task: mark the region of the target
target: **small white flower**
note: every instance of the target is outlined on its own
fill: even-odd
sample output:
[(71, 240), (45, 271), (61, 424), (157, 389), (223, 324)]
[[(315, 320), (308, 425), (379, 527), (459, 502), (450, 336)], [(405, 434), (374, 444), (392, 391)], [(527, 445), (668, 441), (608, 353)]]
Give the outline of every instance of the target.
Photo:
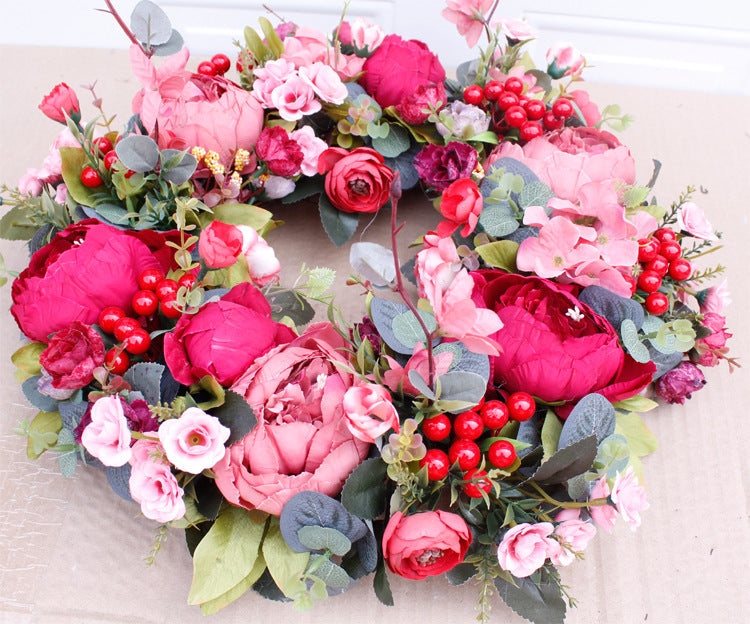
[(577, 306), (573, 306), (575, 307), (567, 310), (566, 315), (571, 318), (574, 322), (579, 322), (584, 319), (584, 314)]

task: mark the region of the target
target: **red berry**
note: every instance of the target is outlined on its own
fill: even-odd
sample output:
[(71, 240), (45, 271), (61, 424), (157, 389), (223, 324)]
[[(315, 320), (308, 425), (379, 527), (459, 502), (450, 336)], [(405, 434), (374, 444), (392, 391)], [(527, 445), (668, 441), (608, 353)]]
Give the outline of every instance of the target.
[(128, 335), (124, 341), (124, 348), (130, 353), (136, 355), (145, 353), (151, 347), (151, 340), (149, 335), (144, 329), (137, 329)]
[(209, 61), (203, 61), (198, 65), (197, 72), (198, 74), (206, 76), (213, 76), (217, 74), (216, 67)]
[(118, 342), (122, 342), (131, 334), (135, 331), (142, 329), (141, 326), (135, 318), (125, 317), (115, 323), (113, 332), (115, 337)]
[(99, 137), (93, 141), (94, 153), (96, 154), (97, 152), (102, 155), (106, 155), (113, 150), (113, 146), (111, 141), (105, 137)]
[(475, 412), (471, 411), (467, 411), (457, 416), (453, 425), (453, 429), (456, 436), (463, 439), (474, 440), (480, 437), (484, 430), (484, 422), (481, 416)]
[(125, 313), (121, 308), (114, 306), (110, 306), (105, 308), (100, 312), (98, 320), (99, 325), (104, 332), (111, 334), (113, 333), (115, 324), (121, 319), (126, 317)]
[(559, 98), (552, 104), (552, 111), (555, 116), (563, 119), (567, 119), (573, 115), (574, 109), (572, 104), (569, 99), (565, 98)]
[(676, 281), (683, 281), (688, 279), (692, 272), (692, 267), (689, 261), (683, 258), (677, 258), (670, 263), (668, 274)]
[(542, 101), (538, 100), (529, 100), (524, 103), (524, 107), (527, 113), (528, 119), (537, 121), (543, 118), (546, 111), (546, 106)]
[(223, 75), (229, 70), (231, 66), (231, 62), (228, 56), (224, 54), (219, 53), (212, 57), (211, 62), (215, 69), (217, 74)]
[(477, 444), (471, 440), (465, 439), (458, 439), (450, 446), (448, 454), (451, 466), (457, 462), (460, 470), (468, 470), (476, 467), (481, 462), (481, 453)]
[(482, 491), (488, 494), (492, 490), (492, 485), (487, 476), (487, 472), (480, 470), (470, 470), (464, 474), (464, 479), (470, 481), (474, 481), (463, 485), (463, 489), (468, 496), (472, 498), (482, 498)]
[(496, 467), (502, 469), (510, 467), (516, 460), (517, 454), (512, 443), (506, 440), (498, 440), (491, 445), (488, 451), (488, 460)]
[(544, 127), (550, 130), (555, 130), (560, 128), (564, 125), (564, 120), (554, 115), (553, 111), (547, 111), (543, 118)]
[(164, 278), (156, 286), (155, 291), (160, 301), (163, 301), (169, 299), (174, 299), (179, 288), (179, 284), (174, 279)]
[(666, 259), (671, 261), (676, 259), (680, 257), (682, 253), (682, 249), (680, 244), (675, 240), (663, 240), (660, 245), (660, 249), (659, 253)]
[(420, 462), (420, 467), (427, 466), (428, 476), (429, 480), (434, 481), (438, 481), (446, 477), (449, 471), (450, 465), (449, 458), (444, 451), (437, 449), (432, 449), (427, 451), (426, 455)]
[(90, 166), (85, 166), (80, 175), (80, 180), (86, 187), (91, 188), (95, 188), (101, 186), (103, 182), (101, 177), (98, 171)]
[(489, 101), (494, 101), (503, 93), (504, 89), (503, 84), (498, 81), (489, 81), (484, 88), (484, 97)]
[(184, 274), (177, 280), (180, 287), (184, 287), (188, 290), (192, 290), (195, 286), (197, 282), (197, 278), (191, 273)]
[(513, 93), (517, 95), (521, 95), (524, 88), (524, 84), (522, 80), (517, 77), (513, 76), (506, 79), (504, 86), (505, 91)]
[(179, 307), (175, 298), (170, 299), (162, 300), (160, 302), (160, 308), (161, 312), (166, 318), (175, 319), (180, 317), (182, 313), (181, 309)]
[(638, 240), (639, 247), (638, 254), (638, 262), (648, 262), (654, 258), (659, 252), (660, 245), (659, 241), (653, 238), (648, 238)]
[(464, 101), (468, 104), (475, 105), (479, 105), (482, 101), (484, 96), (484, 92), (482, 88), (478, 85), (470, 85), (465, 88), (463, 92), (463, 97)]
[(677, 235), (674, 231), (668, 228), (664, 227), (658, 229), (653, 233), (653, 237), (662, 242), (666, 240), (676, 240)]
[(525, 421), (531, 418), (536, 410), (536, 403), (532, 396), (524, 392), (517, 392), (512, 394), (507, 398), (506, 403), (509, 411), (510, 419), (517, 421)]
[(519, 135), (521, 140), (527, 142), (535, 138), (542, 136), (544, 131), (542, 125), (536, 121), (526, 121), (521, 125)]
[(106, 352), (104, 360), (105, 366), (109, 368), (111, 373), (118, 375), (124, 374), (127, 370), (130, 363), (130, 359), (127, 353), (118, 348), (113, 348)]
[(160, 282), (164, 279), (164, 275), (162, 271), (158, 269), (153, 268), (151, 269), (147, 269), (142, 272), (138, 278), (139, 287), (143, 290), (148, 290), (155, 291), (158, 284)]
[(506, 123), (513, 128), (520, 128), (527, 120), (527, 114), (521, 105), (514, 105), (506, 110), (504, 118)]
[(646, 297), (645, 306), (648, 312), (653, 315), (662, 315), (669, 309), (669, 302), (667, 296), (661, 292), (653, 292)]
[(492, 400), (485, 403), (481, 409), (480, 414), (485, 425), (489, 429), (500, 429), (506, 425), (509, 419), (509, 411), (506, 404), (497, 400)]
[(662, 278), (667, 273), (669, 266), (669, 262), (663, 255), (658, 255), (647, 263), (644, 268), (647, 270), (652, 271), (656, 273)]
[(425, 437), (430, 440), (438, 442), (447, 438), (451, 432), (451, 423), (448, 417), (444, 414), (440, 414), (422, 421), (422, 430)]
[(104, 164), (107, 171), (111, 170), (112, 166), (119, 160), (116, 151), (112, 150), (105, 155), (104, 160)]
[(652, 293), (657, 291), (661, 285), (661, 276), (653, 270), (646, 270), (639, 275), (637, 281), (638, 287), (643, 291), (647, 293)]
[(518, 104), (518, 96), (512, 93), (505, 91), (498, 97), (497, 102), (497, 106), (501, 111), (505, 111), (511, 107)]
[(159, 301), (156, 293), (150, 290), (138, 290), (133, 296), (131, 302), (132, 307), (136, 314), (144, 316), (150, 316), (156, 312)]

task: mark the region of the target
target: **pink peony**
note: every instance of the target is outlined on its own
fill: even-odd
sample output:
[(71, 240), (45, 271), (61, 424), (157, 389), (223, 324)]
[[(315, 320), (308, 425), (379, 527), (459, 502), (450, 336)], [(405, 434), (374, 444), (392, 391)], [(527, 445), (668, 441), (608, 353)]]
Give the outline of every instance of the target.
[(485, 20), (487, 14), (493, 6), (494, 0), (446, 0), (448, 6), (442, 10), (442, 16), (450, 22), (455, 24), (460, 35), (466, 38), (467, 43), (470, 48), (476, 46), (484, 30)]
[(463, 561), (472, 540), (472, 534), (466, 522), (458, 515), (440, 510), (416, 513), (405, 517), (399, 510), (390, 518), (383, 535), (382, 544), (383, 556), (390, 570), (402, 577), (414, 580), (422, 580), (429, 576), (439, 575), (450, 570)]
[(285, 503), (296, 493), (307, 490), (317, 491), (330, 496), (337, 495), (351, 471), (366, 457), (369, 445), (354, 437), (348, 427), (342, 403), (346, 390), (354, 384), (353, 376), (346, 371), (347, 361), (342, 353), (347, 344), (330, 323), (318, 323), (310, 326), (305, 333), (288, 343), (276, 347), (250, 365), (231, 388), (244, 396), (256, 415), (258, 423), (250, 433), (228, 449), (224, 457), (213, 469), (216, 474), (216, 483), (226, 499), (235, 505), (279, 515)]
[(554, 526), (547, 522), (533, 524), (525, 523), (518, 524), (507, 531), (498, 547), (498, 560), (501, 568), (518, 578), (528, 577), (544, 565), (549, 555), (558, 551), (559, 547), (558, 543), (550, 537), (554, 530)]
[(200, 232), (199, 251), (201, 257), (208, 267), (214, 269), (230, 267), (236, 262), (237, 256), (241, 253), (243, 240), (242, 233), (236, 226), (217, 221), (212, 221)]
[(81, 434), (81, 442), (88, 452), (107, 466), (118, 467), (128, 463), (131, 457), (131, 435), (121, 402), (120, 398), (116, 396), (107, 396), (99, 399), (94, 403), (91, 409), (91, 421)]
[[(607, 503), (602, 505), (593, 505), (589, 507), (589, 513), (596, 524), (607, 532), (611, 532), (616, 520), (616, 509)], [(589, 500), (609, 498), (610, 494), (610, 488), (605, 475), (596, 482), (589, 495)]]
[(615, 503), (617, 510), (634, 532), (641, 524), (640, 512), (648, 508), (649, 504), (646, 500), (646, 493), (644, 488), (639, 485), (638, 478), (635, 474), (633, 466), (629, 466), (624, 474), (617, 472), (611, 494), (611, 499)]
[(84, 387), (94, 379), (93, 370), (104, 363), (104, 344), (100, 336), (93, 328), (78, 321), (74, 321), (69, 327), (61, 330), (53, 335), (47, 347), (40, 355), (40, 365), (51, 375), (53, 387), (60, 389), (75, 389)]
[(134, 444), (131, 462), (131, 474), (129, 480), (129, 487), (132, 498), (141, 505), (141, 510), (144, 516), (157, 522), (164, 523), (180, 519), (185, 515), (186, 509), (184, 499), (184, 491), (180, 487), (176, 478), (171, 471), (169, 463), (163, 457), (164, 450), (157, 440), (141, 439)]
[(701, 389), (706, 383), (704, 375), (696, 365), (690, 362), (681, 362), (678, 366), (661, 376), (655, 384), (655, 390), (658, 397), (671, 404), (675, 403), (684, 404), (686, 399), (690, 399), (693, 392)]
[(371, 443), (391, 429), (399, 433), (399, 418), (398, 413), (392, 403), (390, 394), (386, 388), (378, 384), (367, 383), (350, 387), (343, 396), (343, 408), (349, 430), (356, 437), (364, 442)]
[(303, 26), (296, 29), (294, 36), (287, 37), (284, 41), (284, 52), (280, 58), (291, 62), (298, 69), (320, 62), (330, 66), (335, 70), (342, 80), (351, 80), (361, 73), (364, 60), (354, 55), (343, 54), (328, 42), (325, 33), (308, 27)]
[(80, 106), (75, 92), (65, 83), (60, 83), (54, 87), (52, 91), (43, 98), (39, 108), (47, 117), (55, 121), (65, 124), (66, 122), (65, 115), (76, 120), (80, 120)]
[(189, 385), (197, 382), (206, 375), (211, 375), (223, 386), (230, 386), (256, 359), (277, 345), (288, 342), (295, 337), (294, 332), (286, 326), (272, 320), (270, 306), (261, 292), (248, 282), (236, 286), (219, 300), (207, 303), (195, 315), (182, 315), (173, 331), (164, 336), (164, 355), (166, 363), (175, 379), (182, 384)]
[(569, 154), (587, 153), (592, 154), (601, 154), (611, 149), (616, 149), (622, 146), (616, 136), (606, 131), (585, 126), (578, 127), (567, 127), (551, 132), (547, 137), (547, 141), (562, 151)]
[(179, 418), (166, 420), (161, 423), (158, 434), (168, 460), (179, 470), (193, 474), (199, 474), (204, 470), (210, 468), (224, 456), (225, 451), (224, 444), (230, 436), (230, 430), (226, 427), (215, 417), (208, 414), (196, 407), (190, 407), (181, 414)]
[(681, 205), (677, 215), (678, 219), (677, 223), (678, 229), (686, 232), (692, 236), (703, 240), (714, 241), (720, 240), (716, 235), (712, 226), (707, 219), (704, 212), (694, 202), (687, 202)]

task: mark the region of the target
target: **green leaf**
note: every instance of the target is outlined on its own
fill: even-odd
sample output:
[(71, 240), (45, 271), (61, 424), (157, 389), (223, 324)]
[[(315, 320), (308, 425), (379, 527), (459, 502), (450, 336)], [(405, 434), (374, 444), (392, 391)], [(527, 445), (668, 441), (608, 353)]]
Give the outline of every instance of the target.
[(42, 352), (46, 349), (47, 345), (41, 342), (33, 342), (23, 346), (19, 349), (11, 356), (11, 360), (14, 365), (25, 373), (32, 376), (41, 374), (42, 368), (39, 359)]
[(506, 205), (502, 205), (485, 202), (485, 205), (479, 217), (479, 223), (483, 230), (491, 236), (500, 238), (508, 235), (514, 232), (519, 226), (518, 222), (514, 216), (512, 210)]
[(40, 227), (31, 221), (28, 210), (18, 206), (11, 208), (0, 220), (0, 237), (9, 240), (31, 240)]
[[(334, 588), (346, 588), (351, 584), (352, 580), (343, 568), (331, 561), (330, 559), (324, 558), (312, 574), (317, 578), (324, 582), (328, 586)], [(310, 556), (311, 567), (324, 556), (313, 552)]]
[(458, 586), (463, 584), (476, 575), (477, 571), (473, 563), (460, 563), (445, 573), (447, 580), (454, 586)]
[(44, 451), (54, 446), (57, 442), (58, 438), (58, 434), (62, 428), (62, 419), (59, 412), (54, 412), (40, 411), (31, 422), (29, 429), (29, 435), (27, 443), (27, 457), (33, 460), (37, 459)]
[(226, 427), (230, 429), (231, 433), (225, 445), (229, 446), (242, 439), (254, 428), (257, 423), (257, 419), (252, 409), (243, 396), (230, 390), (226, 390), (223, 404), (211, 410), (210, 414), (216, 417)]
[(520, 208), (525, 208), (531, 206), (537, 206), (546, 207), (549, 200), (555, 197), (555, 194), (547, 184), (541, 181), (534, 181), (524, 185), (519, 195), (518, 204)]
[(631, 412), (644, 413), (650, 411), (658, 406), (658, 403), (648, 398), (641, 395), (636, 395), (634, 396), (620, 401), (613, 404), (616, 409)]
[[(421, 326), (412, 311), (409, 310), (394, 317), (392, 325), (393, 332), (397, 340), (407, 348), (412, 349), (419, 343), (426, 343), (427, 337)], [(422, 310), (418, 310), (420, 316), (424, 322), (429, 332), (434, 331), (437, 326), (436, 320), (433, 314)]]
[(658, 447), (658, 442), (655, 436), (646, 426), (641, 418), (637, 413), (630, 412), (628, 413), (618, 413), (616, 422), (615, 433), (624, 436), (628, 443), (631, 453), (641, 456), (647, 455), (656, 451)]
[(379, 561), (373, 581), (374, 592), (381, 603), (387, 606), (394, 606), (394, 601), (383, 559), (381, 558)]
[(323, 227), (332, 242), (339, 248), (349, 240), (356, 230), (359, 223), (359, 215), (356, 213), (349, 213), (341, 211), (334, 207), (327, 196), (321, 193), (319, 200), (319, 210)]
[(258, 21), (265, 36), (266, 42), (273, 55), (277, 60), (284, 52), (284, 46), (282, 41), (276, 32), (269, 20), (261, 16)]
[(647, 187), (630, 187), (623, 195), (622, 201), (625, 203), (625, 207), (633, 208), (637, 207), (644, 203), (651, 191), (651, 189)]
[(193, 560), (194, 570), (193, 579), (188, 598), (188, 604), (194, 605), (205, 603), (220, 598), (235, 588), (254, 571), (266, 523), (265, 515), (259, 522), (254, 522), (246, 509), (229, 505), (219, 516), (207, 534), (200, 542), (195, 550)]
[(218, 597), (201, 604), (201, 611), (204, 616), (210, 615), (218, 611), (236, 600), (252, 587), (266, 569), (265, 560), (258, 556), (250, 573), (234, 587)]
[(595, 435), (590, 435), (556, 452), (535, 471), (530, 480), (547, 484), (561, 483), (572, 477), (585, 472), (590, 469), (597, 454), (597, 444)]
[(516, 258), (519, 247), (519, 243), (509, 240), (500, 240), (477, 246), (475, 250), (487, 265), (494, 268), (499, 268), (511, 273), (517, 273)]
[(313, 550), (330, 550), (333, 554), (341, 556), (345, 555), (350, 550), (352, 545), (350, 540), (341, 532), (332, 528), (317, 526), (303, 526), (297, 533), (299, 541), (305, 546)]
[(198, 383), (190, 387), (191, 393), (197, 392), (201, 389), (211, 395), (200, 403), (196, 402), (197, 407), (201, 408), (202, 410), (207, 411), (223, 404), (225, 399), (225, 389), (219, 384), (217, 380), (210, 375), (207, 375), (200, 379)]
[(332, 286), (335, 280), (336, 271), (326, 267), (316, 267), (306, 271), (305, 274), (308, 278), (304, 285), (307, 295), (312, 298), (318, 298), (325, 294)]
[(375, 137), (372, 140), (372, 148), (387, 158), (395, 158), (410, 148), (410, 143), (409, 133), (402, 127), (396, 124), (390, 124), (390, 131), (385, 138)]
[(62, 175), (70, 196), (76, 203), (88, 206), (93, 206), (95, 201), (94, 193), (80, 181), (80, 175), (83, 167), (89, 164), (88, 160), (84, 153), (82, 148), (68, 147), (59, 148), (62, 164)]
[(64, 477), (68, 478), (73, 476), (76, 469), (78, 457), (77, 448), (73, 432), (63, 427), (60, 431), (57, 437), (57, 446), (71, 446), (72, 448), (66, 451), (60, 451), (58, 457), (58, 462), (61, 473)]
[(214, 220), (233, 225), (247, 225), (259, 232), (265, 233), (268, 225), (272, 220), (272, 213), (255, 205), (245, 204), (221, 204), (213, 208), (213, 213), (201, 213), (200, 217), (201, 225), (204, 229), (212, 220)]
[(513, 578), (515, 585), (498, 576), (494, 581), (499, 595), (504, 602), (520, 616), (537, 624), (563, 624), (567, 607), (557, 584), (550, 582), (534, 582), (529, 578)]
[(300, 591), (304, 591), (304, 585), (300, 579), (306, 568), (311, 554), (295, 552), (287, 544), (280, 531), (278, 518), (272, 517), (262, 547), (263, 556), (269, 571), (275, 582), (288, 598), (292, 598)]
[(312, 177), (301, 177), (296, 183), (294, 191), (280, 200), (284, 204), (294, 204), (311, 196), (320, 194), (324, 192), (324, 176), (314, 176)]
[(341, 499), (343, 505), (349, 512), (362, 519), (373, 519), (385, 512), (387, 488), (387, 465), (380, 458), (374, 457), (363, 461), (348, 477), (342, 490)]
[(490, 144), (498, 144), (498, 139), (497, 135), (493, 132), (489, 130), (472, 136), (465, 139), (468, 141), (482, 142)]
[(256, 31), (248, 26), (246, 26), (243, 31), (246, 44), (246, 46), (254, 58), (260, 61), (266, 60), (270, 54), (269, 48), (265, 45), (260, 37), (256, 32)]
[[(439, 377), (440, 390), (439, 405), (451, 412), (464, 410), (468, 407), (475, 405), (481, 400), (486, 390), (487, 382), (486, 378), (479, 374), (474, 372), (458, 370), (448, 372)], [(451, 402), (458, 402), (466, 405), (457, 409), (450, 408), (446, 404)]]
[(561, 449), (572, 443), (591, 435), (596, 436), (597, 444), (614, 431), (615, 423), (615, 410), (611, 403), (603, 396), (597, 393), (590, 393), (579, 400), (564, 423), (558, 445)]
[(543, 461), (549, 459), (557, 450), (561, 432), (563, 425), (553, 410), (548, 410), (541, 431), (541, 439), (544, 452)]
[(141, 392), (146, 402), (152, 405), (157, 405), (161, 400), (161, 382), (162, 376), (165, 370), (165, 366), (161, 364), (148, 362), (140, 362), (131, 366), (123, 376), (123, 379), (130, 385), (132, 389)]
[(315, 317), (315, 311), (304, 296), (292, 290), (283, 290), (267, 295), (272, 308), (272, 316), (274, 320), (278, 322), (285, 317), (290, 318), (294, 323), (298, 327), (308, 323)]

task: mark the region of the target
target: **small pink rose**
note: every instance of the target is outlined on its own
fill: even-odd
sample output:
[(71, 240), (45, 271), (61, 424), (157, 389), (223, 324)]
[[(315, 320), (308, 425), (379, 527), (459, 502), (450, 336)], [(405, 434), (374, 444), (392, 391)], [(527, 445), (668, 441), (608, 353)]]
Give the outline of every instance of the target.
[(399, 422), (398, 413), (392, 403), (390, 394), (387, 389), (378, 384), (368, 383), (349, 388), (344, 395), (343, 402), (344, 414), (347, 420), (347, 426), (353, 435), (364, 442), (372, 443), (390, 429), (399, 432)]
[[(611, 532), (616, 520), (616, 509), (608, 504), (602, 505), (592, 505), (589, 509), (589, 513), (596, 524), (607, 532)], [(607, 498), (610, 496), (610, 488), (605, 475), (596, 482), (590, 493), (589, 500)]]
[(646, 493), (644, 488), (640, 485), (633, 467), (629, 466), (624, 474), (617, 473), (612, 490), (611, 497), (617, 508), (617, 510), (634, 532), (641, 524), (640, 512), (646, 509), (650, 506), (646, 500)]
[(550, 556), (551, 562), (555, 565), (568, 565), (574, 561), (577, 553), (583, 552), (588, 543), (594, 536), (596, 532), (595, 526), (590, 522), (583, 521), (577, 518), (571, 518), (560, 521), (560, 513), (555, 519), (560, 522), (555, 529), (554, 534), (559, 540), (561, 548)]
[(242, 249), (242, 234), (236, 226), (217, 221), (213, 221), (201, 231), (199, 242), (199, 252), (207, 267), (217, 269), (232, 266), (235, 262)]
[(253, 73), (255, 80), (253, 83), (252, 96), (266, 108), (273, 108), (274, 106), (271, 95), (276, 88), (284, 84), (288, 78), (296, 74), (296, 70), (293, 63), (285, 59), (270, 60), (262, 67), (254, 68)]
[(164, 449), (168, 460), (179, 470), (193, 474), (200, 474), (203, 470), (213, 467), (224, 455), (225, 451), (224, 444), (230, 436), (230, 430), (226, 427), (215, 417), (196, 407), (190, 407), (179, 418), (166, 420), (159, 426), (159, 438)]
[(271, 99), (274, 108), (278, 109), (280, 117), (287, 121), (296, 121), (307, 115), (311, 115), (321, 110), (321, 105), (315, 96), (315, 92), (310, 83), (298, 75), (293, 75), (271, 93)]
[(547, 558), (551, 554), (559, 551), (559, 544), (549, 536), (554, 532), (554, 526), (547, 522), (533, 524), (522, 523), (515, 526), (506, 532), (498, 548), (498, 560), (501, 568), (509, 572), (517, 578), (527, 577), (543, 566)]
[(324, 63), (318, 62), (299, 69), (299, 76), (312, 87), (316, 95), (322, 100), (328, 103), (337, 104), (342, 104), (348, 95), (348, 90), (335, 70), (330, 66)]
[(692, 202), (687, 202), (682, 205), (678, 213), (678, 227), (692, 236), (703, 240), (714, 241), (719, 240), (714, 231), (714, 229), (706, 217), (702, 209)]
[(314, 176), (318, 174), (318, 158), (328, 147), (327, 143), (316, 136), (312, 126), (304, 126), (290, 133), (290, 138), (296, 142), (302, 150), (303, 156), (303, 160), (300, 166), (302, 174), (309, 177)]
[(141, 439), (134, 444), (131, 462), (131, 473), (129, 481), (130, 494), (135, 501), (140, 504), (142, 513), (148, 518), (163, 523), (180, 519), (185, 515), (186, 509), (183, 496), (184, 492), (180, 487), (175, 476), (171, 471), (169, 463), (163, 458), (164, 450), (157, 440)]
[(39, 108), (46, 116), (55, 121), (65, 124), (66, 122), (65, 115), (72, 118), (75, 116), (80, 120), (80, 109), (78, 100), (74, 91), (65, 83), (60, 83), (54, 87), (52, 91), (43, 98)]
[(120, 399), (116, 396), (107, 396), (96, 401), (91, 410), (91, 422), (84, 430), (81, 437), (81, 442), (88, 452), (107, 466), (118, 467), (127, 463), (131, 457), (131, 435)]

